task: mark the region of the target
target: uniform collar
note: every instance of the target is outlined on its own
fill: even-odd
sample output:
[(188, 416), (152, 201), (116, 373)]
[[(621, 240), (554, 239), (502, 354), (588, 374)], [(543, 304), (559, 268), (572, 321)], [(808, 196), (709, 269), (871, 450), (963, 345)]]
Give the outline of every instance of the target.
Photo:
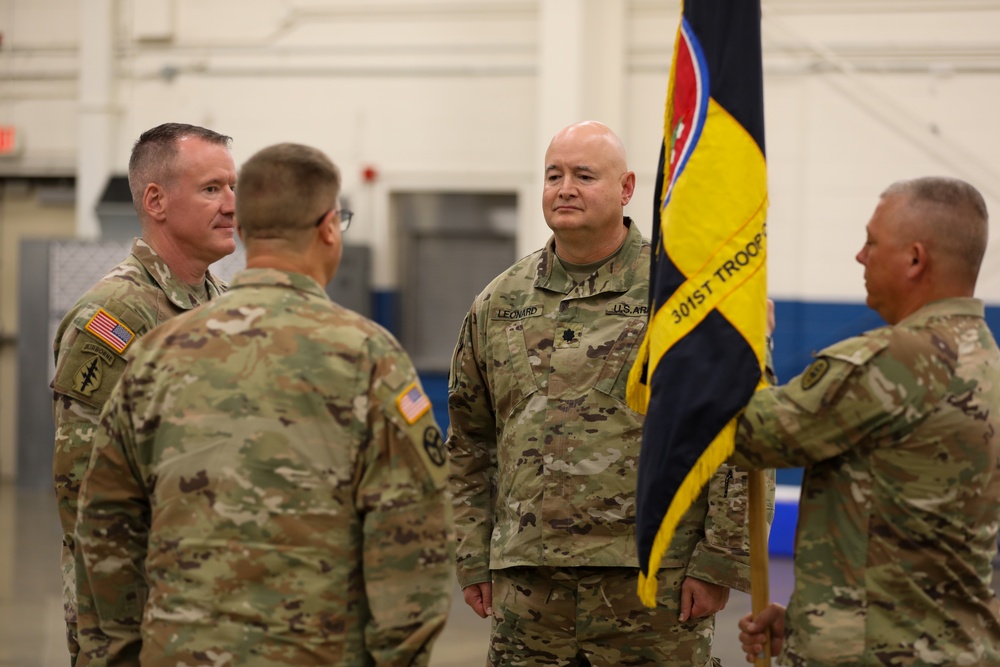
[[(131, 253), (142, 266), (171, 302), (178, 307), (185, 310), (194, 308), (202, 303), (202, 296), (200, 288), (190, 285), (176, 278), (167, 264), (156, 252), (153, 248), (140, 238), (134, 238)], [(210, 300), (218, 297), (226, 288), (226, 283), (206, 270), (205, 277), (205, 284)]]
[(983, 302), (979, 299), (971, 297), (956, 297), (934, 301), (926, 304), (900, 321), (896, 326), (920, 326), (935, 318), (951, 316), (967, 316), (985, 318), (985, 307)]
[(278, 269), (262, 268), (243, 269), (234, 276), (229, 286), (230, 291), (244, 287), (272, 286), (289, 288), (328, 300), (330, 300), (324, 289), (312, 278), (300, 273), (283, 271)]
[(643, 244), (642, 236), (637, 227), (629, 217), (625, 217), (623, 222), (629, 229), (622, 248), (618, 255), (602, 266), (588, 279), (578, 286), (567, 272), (557, 257), (555, 251), (555, 236), (550, 237), (541, 253), (537, 266), (535, 285), (538, 288), (565, 294), (569, 293), (579, 286), (583, 292), (582, 296), (607, 292), (627, 292), (632, 286), (636, 278), (635, 268), (638, 262)]

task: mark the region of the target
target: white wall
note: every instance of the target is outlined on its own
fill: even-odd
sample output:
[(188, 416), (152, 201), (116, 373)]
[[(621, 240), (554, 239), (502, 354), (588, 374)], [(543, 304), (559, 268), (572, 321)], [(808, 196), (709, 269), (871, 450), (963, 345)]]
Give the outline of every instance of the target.
[[(1000, 141), (995, 108), (1000, 99), (1000, 2), (953, 0), (947, 3), (916, 0), (763, 0), (766, 139), (771, 203), (769, 213), (769, 281), (772, 294), (780, 298), (863, 302), (862, 270), (853, 260), (864, 239), (864, 227), (884, 187), (896, 180), (929, 174), (955, 175), (971, 182), (982, 190), (995, 220), (1000, 220)], [(660, 66), (671, 57), (663, 36), (675, 30), (675, 15), (655, 9), (656, 2), (634, 2), (629, 83), (630, 117), (623, 134), (641, 185), (630, 207), (633, 215), (648, 221), (658, 146), (654, 137), (662, 130), (663, 98), (668, 74)], [(994, 232), (977, 293), (993, 303), (1000, 302), (1000, 232)]]
[[(599, 81), (614, 80), (599, 69), (614, 63), (623, 85), (595, 92), (594, 85), (574, 108), (614, 122), (629, 149), (640, 187), (628, 211), (648, 232), (654, 174), (678, 3), (674, 0), (623, 0), (625, 24), (573, 22), (584, 32), (583, 51), (542, 50), (538, 37), (558, 26), (558, 16), (542, 19), (540, 0), (115, 0), (112, 165), (123, 172), (131, 143), (142, 130), (169, 119), (203, 124), (233, 136), (237, 163), (270, 142), (305, 141), (325, 149), (345, 170), (345, 193), (360, 216), (351, 236), (374, 247), (376, 287), (391, 288), (396, 282), (388, 193), (398, 189), (489, 189), (521, 192), (522, 229), (540, 229), (525, 244), (531, 246), (545, 236), (536, 198), (542, 156), (539, 147), (539, 108), (545, 73), (565, 67), (568, 75), (593, 68)], [(1000, 135), (993, 117), (1000, 92), (1000, 0), (765, 0), (763, 10), (767, 138), (770, 181), (770, 273), (773, 294), (786, 298), (862, 300), (861, 269), (852, 262), (878, 194), (892, 180), (931, 173), (958, 175), (981, 187), (993, 211), (1000, 211)], [(81, 138), (77, 136), (80, 18), (91, 0), (0, 0), (0, 123), (17, 125), (26, 139), (22, 157), (0, 160), (0, 174), (75, 173)], [(979, 294), (1000, 303), (1000, 251), (993, 243)], [(586, 62), (589, 53), (616, 39), (624, 44), (624, 55)], [(364, 184), (359, 173), (369, 164), (379, 171), (376, 183)], [(583, 11), (601, 17), (594, 0), (567, 0), (592, 4)]]

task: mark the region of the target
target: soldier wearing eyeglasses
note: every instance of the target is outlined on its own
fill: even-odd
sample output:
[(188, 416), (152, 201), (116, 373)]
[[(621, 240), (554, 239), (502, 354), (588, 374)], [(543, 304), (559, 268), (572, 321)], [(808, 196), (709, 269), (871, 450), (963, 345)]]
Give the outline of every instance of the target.
[(135, 345), (131, 362), (109, 400), (81, 491), (79, 533), (83, 565), (99, 615), (99, 631), (113, 639), (105, 657), (109, 664), (140, 664), (144, 667), (213, 664), (287, 666), (366, 665), (425, 665), (448, 614), (452, 589), (454, 546), (442, 436), (410, 359), (391, 335), (375, 323), (332, 302), (324, 290), (342, 260), (342, 233), (352, 215), (339, 207), (340, 172), (320, 150), (296, 144), (281, 144), (260, 150), (243, 165), (235, 203), (248, 261), (225, 295), (158, 328)]

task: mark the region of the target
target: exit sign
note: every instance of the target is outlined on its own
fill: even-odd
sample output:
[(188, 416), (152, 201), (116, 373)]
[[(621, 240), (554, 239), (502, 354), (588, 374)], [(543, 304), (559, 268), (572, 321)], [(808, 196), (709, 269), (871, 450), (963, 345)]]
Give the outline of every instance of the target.
[(18, 156), (23, 149), (21, 136), (16, 127), (12, 125), (0, 125), (0, 157)]

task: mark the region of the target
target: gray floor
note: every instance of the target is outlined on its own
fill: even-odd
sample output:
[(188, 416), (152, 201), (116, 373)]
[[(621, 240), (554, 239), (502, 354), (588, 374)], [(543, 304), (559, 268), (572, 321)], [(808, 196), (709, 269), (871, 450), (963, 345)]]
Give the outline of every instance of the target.
[[(59, 530), (52, 492), (0, 485), (0, 667), (67, 667), (68, 659), (64, 646), (58, 560)], [(437, 643), (431, 664), (435, 667), (472, 667), (483, 664), (489, 630), (488, 621), (479, 618), (466, 607), (456, 585), (451, 615), (442, 636)], [(714, 653), (727, 666), (746, 664), (737, 642), (736, 620), (750, 610), (749, 597), (741, 593), (734, 593), (726, 610), (719, 615)], [(792, 581), (791, 565), (788, 559), (771, 559), (771, 599), (781, 602), (787, 601)]]

